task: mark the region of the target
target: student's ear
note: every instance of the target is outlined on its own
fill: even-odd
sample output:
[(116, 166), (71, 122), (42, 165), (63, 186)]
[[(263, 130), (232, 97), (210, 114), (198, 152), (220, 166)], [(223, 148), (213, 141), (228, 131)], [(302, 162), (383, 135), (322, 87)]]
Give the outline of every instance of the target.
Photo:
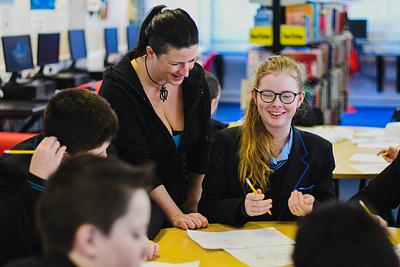
[(305, 91), (304, 89), (297, 97), (299, 98), (299, 100), (297, 104), (297, 108), (299, 108), (303, 101), (304, 101), (306, 92)]
[(255, 104), (257, 104), (257, 96), (258, 92), (254, 90), (251, 90), (251, 96)]
[(146, 46), (146, 53), (149, 58), (151, 58), (156, 55), (154, 51), (150, 46)]
[(218, 107), (219, 100), (218, 98), (220, 97), (216, 97), (216, 98), (211, 99), (211, 115), (213, 115), (214, 114)]
[(99, 231), (94, 225), (90, 224), (83, 224), (77, 229), (72, 250), (73, 250), (80, 253), (79, 254), (88, 258), (95, 258), (97, 254), (97, 243), (98, 235), (100, 234)]

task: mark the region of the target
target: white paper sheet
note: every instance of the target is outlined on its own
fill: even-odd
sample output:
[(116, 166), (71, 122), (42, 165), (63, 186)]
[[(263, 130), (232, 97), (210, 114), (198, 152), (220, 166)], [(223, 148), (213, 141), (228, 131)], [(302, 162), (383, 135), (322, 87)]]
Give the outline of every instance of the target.
[(157, 262), (153, 262), (149, 261), (151, 262), (145, 262), (141, 264), (141, 267), (198, 267), (200, 263), (200, 261), (189, 262), (185, 263), (171, 263)]
[(262, 247), (253, 248), (237, 249), (225, 249), (227, 252), (245, 264), (251, 267), (264, 267), (283, 266), (287, 265), (292, 264), (291, 256), (293, 252), (294, 246), (292, 245), (282, 245), (284, 246)]
[(360, 164), (358, 165), (350, 165), (350, 167), (362, 173), (367, 174), (377, 174), (381, 172), (386, 168), (388, 164)]
[(375, 137), (384, 135), (384, 130), (383, 128), (381, 129), (372, 129), (370, 130), (366, 129), (362, 131), (355, 132), (354, 135), (356, 137), (369, 137), (373, 138)]
[(313, 133), (322, 137), (326, 139), (332, 143), (332, 144), (336, 143), (345, 139), (351, 140), (353, 136), (353, 131), (350, 129), (348, 129), (340, 127), (301, 127), (302, 130)]
[(367, 138), (355, 138), (351, 140), (352, 143), (357, 145), (360, 144), (366, 144), (371, 143), (371, 140), (373, 139)]
[(372, 140), (373, 141), (371, 141), (367, 143), (361, 143), (357, 144), (357, 147), (360, 148), (372, 148), (385, 149), (390, 146), (396, 146), (397, 144), (398, 143), (388, 142), (376, 142)]
[(197, 243), (204, 248), (209, 249), (217, 249), (240, 248), (245, 248), (265, 246), (290, 245), (295, 242), (277, 230), (273, 227), (257, 229), (251, 230), (239, 230), (220, 232), (208, 232), (191, 230), (187, 230), (189, 237)]
[(374, 163), (385, 164), (386, 162), (383, 157), (379, 156), (378, 156), (375, 154), (357, 153), (356, 153), (349, 159), (352, 161), (365, 162), (370, 163)]

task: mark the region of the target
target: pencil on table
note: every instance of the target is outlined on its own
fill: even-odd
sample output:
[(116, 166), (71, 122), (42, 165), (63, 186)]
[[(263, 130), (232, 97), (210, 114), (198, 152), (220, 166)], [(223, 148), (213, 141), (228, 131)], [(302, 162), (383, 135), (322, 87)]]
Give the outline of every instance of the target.
[(373, 214), (372, 213), (367, 207), (362, 200), (359, 200), (359, 203), (362, 208), (363, 208), (366, 213), (372, 217), (373, 217)]
[(381, 156), (385, 156), (389, 154), (389, 152), (388, 151), (384, 152), (383, 151), (379, 153), (376, 155)]
[(4, 153), (7, 154), (34, 154), (35, 150), (4, 150)]
[[(252, 184), (249, 179), (246, 179), (246, 181), (249, 186), (253, 192), (253, 193), (258, 194), (255, 188)], [(272, 215), (271, 211), (269, 210), (266, 212), (270, 215)]]
[[(371, 212), (362, 200), (360, 200), (358, 201), (360, 205), (369, 216), (375, 220), (373, 213)], [(387, 232), (387, 234), (388, 238), (393, 245), (396, 245), (397, 243), (393, 238), (389, 232)]]
[[(388, 151), (382, 151), (380, 152), (376, 155), (381, 156), (385, 156), (391, 153)], [(400, 149), (400, 145), (399, 145), (394, 148), (399, 149)]]

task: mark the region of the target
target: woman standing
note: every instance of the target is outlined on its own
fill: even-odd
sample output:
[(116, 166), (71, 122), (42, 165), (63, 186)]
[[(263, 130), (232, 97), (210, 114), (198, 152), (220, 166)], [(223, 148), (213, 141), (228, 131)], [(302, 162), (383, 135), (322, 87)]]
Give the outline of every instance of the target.
[[(331, 144), (326, 140), (313, 134), (301, 131), (292, 126), (292, 119), (304, 99), (305, 93), (303, 89), (304, 79), (299, 67), (293, 60), (283, 56), (273, 56), (262, 63), (257, 70), (251, 99), (244, 120), (243, 126), (225, 129), (220, 131), (211, 153), (211, 163), (203, 184), (203, 194), (198, 208), (212, 223), (225, 223), (233, 225), (242, 225), (248, 221), (261, 220), (293, 220), (298, 216), (304, 216), (320, 203), (334, 198), (334, 188), (332, 180), (332, 172), (335, 167)], [(248, 184), (254, 185), (257, 190), (252, 191)]]
[(209, 226), (207, 219), (197, 212), (197, 205), (201, 195), (201, 185), (209, 159), (210, 98), (202, 67), (196, 63), (198, 40), (198, 28), (188, 13), (181, 9), (167, 10), (163, 4), (153, 8), (146, 17), (141, 27), (137, 46), (131, 51), (114, 67), (109, 68), (104, 75), (104, 81), (99, 94), (108, 100), (119, 117), (120, 125), (114, 144), (120, 157), (131, 164), (137, 165), (151, 161), (155, 163), (158, 177), (150, 196), (152, 200), (152, 215), (149, 227), (149, 238), (154, 237), (162, 227), (168, 225), (165, 218), (174, 226), (184, 229), (195, 229)]

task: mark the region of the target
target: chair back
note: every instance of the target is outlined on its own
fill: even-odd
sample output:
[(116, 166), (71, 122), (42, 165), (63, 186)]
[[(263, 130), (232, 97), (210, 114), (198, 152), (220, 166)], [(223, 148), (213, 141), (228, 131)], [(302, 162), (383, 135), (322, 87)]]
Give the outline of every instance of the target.
[(0, 132), (0, 156), (3, 154), (4, 150), (7, 150), (24, 141), (35, 135), (37, 135), (37, 133), (27, 133), (9, 132)]

